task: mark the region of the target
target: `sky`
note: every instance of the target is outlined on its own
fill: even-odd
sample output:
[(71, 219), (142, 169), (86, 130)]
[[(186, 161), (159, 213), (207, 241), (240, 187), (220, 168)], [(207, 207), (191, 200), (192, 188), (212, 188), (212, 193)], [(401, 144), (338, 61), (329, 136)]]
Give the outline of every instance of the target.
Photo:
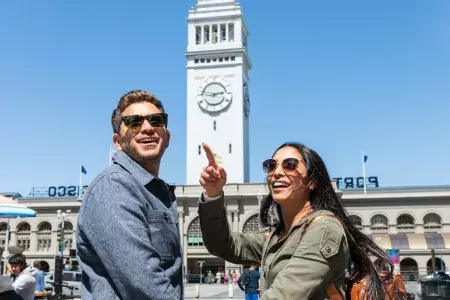
[[(253, 65), (250, 75), (251, 106), (250, 119), (250, 164), (251, 182), (262, 182), (265, 177), (260, 165), (283, 141), (298, 140), (319, 152), (324, 160), (332, 177), (356, 177), (362, 174), (361, 153), (368, 155), (367, 176), (377, 176), (381, 187), (450, 185), (450, 0), (307, 1), (281, 0), (276, 1), (242, 0), (241, 5), (250, 31), (249, 52)], [(81, 164), (88, 170), (82, 184), (88, 183), (108, 165), (111, 140), (110, 116), (120, 96), (132, 89), (143, 89), (157, 94), (163, 102), (170, 118), (171, 144), (163, 159), (160, 176), (169, 183), (184, 184), (186, 179), (186, 80), (187, 14), (195, 0), (159, 1), (137, 0), (127, 1), (107, 0), (49, 1), (1, 1), (0, 6), (0, 125), (2, 129), (0, 151), (0, 192), (18, 192), (27, 197), (33, 187), (78, 185)]]

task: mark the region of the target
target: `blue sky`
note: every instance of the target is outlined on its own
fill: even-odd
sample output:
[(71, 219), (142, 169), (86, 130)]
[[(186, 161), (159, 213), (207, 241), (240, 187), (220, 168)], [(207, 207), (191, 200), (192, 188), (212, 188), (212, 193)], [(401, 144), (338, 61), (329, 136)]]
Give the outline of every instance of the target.
[[(369, 156), (367, 174), (378, 176), (381, 186), (434, 185), (450, 184), (450, 0), (311, 1), (278, 1), (242, 0), (241, 4), (250, 30), (249, 49), (253, 65), (251, 73), (251, 181), (260, 182), (265, 178), (259, 164), (281, 143), (288, 140), (298, 140), (317, 150), (324, 159), (332, 176), (361, 176), (361, 150)], [(187, 11), (196, 1), (105, 1), (5, 1), (0, 4), (0, 125), (3, 130), (0, 149), (0, 191), (17, 191), (27, 196), (32, 187), (78, 184), (80, 163), (89, 171), (84, 181), (89, 183), (108, 163), (108, 153), (111, 140), (110, 116), (120, 96), (131, 89), (144, 89), (157, 94), (163, 101), (170, 116), (170, 127), (173, 137), (171, 145), (163, 160), (161, 177), (170, 183), (183, 184), (185, 180), (186, 71), (184, 53), (187, 41)]]

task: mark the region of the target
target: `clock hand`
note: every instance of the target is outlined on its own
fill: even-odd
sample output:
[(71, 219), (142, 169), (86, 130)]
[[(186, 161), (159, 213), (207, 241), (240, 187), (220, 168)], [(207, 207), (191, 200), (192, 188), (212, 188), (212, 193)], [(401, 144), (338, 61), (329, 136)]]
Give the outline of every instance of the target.
[(214, 93), (212, 93), (204, 92), (204, 95), (213, 96), (214, 96)]
[(218, 93), (213, 93), (213, 96), (218, 95), (224, 94), (222, 93), (224, 92), (220, 92)]

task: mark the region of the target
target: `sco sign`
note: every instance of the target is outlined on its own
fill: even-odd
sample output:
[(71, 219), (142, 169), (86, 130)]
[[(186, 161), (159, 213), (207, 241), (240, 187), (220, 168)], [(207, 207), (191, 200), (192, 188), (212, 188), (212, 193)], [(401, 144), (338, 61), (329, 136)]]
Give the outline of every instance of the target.
[(85, 192), (84, 191), (88, 186), (86, 185), (82, 187), (82, 190), (80, 194), (79, 191), (79, 186), (61, 186), (55, 187), (57, 186), (52, 186), (48, 188), (48, 196), (51, 197), (72, 197), (76, 196), (81, 195)]

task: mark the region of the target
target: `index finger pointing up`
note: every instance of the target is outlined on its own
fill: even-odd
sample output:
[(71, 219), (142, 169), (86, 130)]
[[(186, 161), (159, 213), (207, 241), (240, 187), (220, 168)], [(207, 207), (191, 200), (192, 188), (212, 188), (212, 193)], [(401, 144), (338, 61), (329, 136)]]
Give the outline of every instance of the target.
[(217, 166), (215, 159), (210, 147), (206, 143), (202, 143), (202, 145), (207, 157), (209, 165), (214, 167)]

